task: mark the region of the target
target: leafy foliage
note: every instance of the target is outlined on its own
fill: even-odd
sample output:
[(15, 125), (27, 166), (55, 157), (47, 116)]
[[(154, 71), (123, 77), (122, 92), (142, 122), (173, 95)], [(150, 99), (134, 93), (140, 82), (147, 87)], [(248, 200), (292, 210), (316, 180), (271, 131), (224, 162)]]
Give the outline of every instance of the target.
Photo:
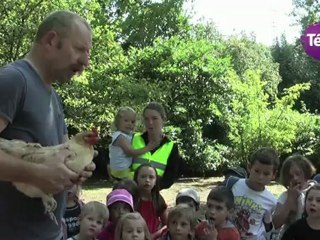
[[(311, 86), (311, 92), (318, 83), (317, 65), (306, 58), (302, 58), (302, 51), (296, 46), (290, 46), (286, 44), (275, 46), (272, 51), (266, 47), (244, 36), (223, 39), (213, 25), (191, 24), (187, 15), (183, 11), (183, 0), (165, 0), (161, 1), (141, 0), (105, 0), (61, 0), (52, 2), (40, 0), (31, 0), (22, 2), (15, 0), (5, 0), (0, 3), (2, 22), (0, 29), (0, 61), (2, 65), (22, 57), (27, 53), (40, 21), (50, 12), (59, 9), (67, 9), (77, 12), (88, 20), (92, 27), (94, 44), (91, 55), (91, 66), (85, 73), (64, 86), (56, 86), (64, 101), (66, 117), (71, 132), (81, 131), (93, 126), (99, 127), (106, 140), (111, 131), (114, 114), (120, 106), (129, 105), (139, 113), (148, 101), (158, 101), (164, 104), (168, 114), (168, 120), (164, 131), (179, 144), (181, 154), (187, 163), (186, 173), (202, 174), (241, 162), (245, 163), (248, 156), (255, 149), (262, 146), (273, 146), (282, 154), (288, 154), (296, 150), (308, 154), (316, 154), (320, 152), (319, 139), (319, 117), (308, 111), (310, 103), (316, 99), (314, 93), (309, 99), (301, 97)], [(107, 148), (107, 141), (102, 141), (102, 148)], [(142, 132), (143, 126), (139, 123), (137, 130)], [(279, 63), (283, 83), (278, 73)], [(307, 104), (300, 103), (300, 99), (305, 99)], [(278, 61), (274, 63), (272, 56)]]

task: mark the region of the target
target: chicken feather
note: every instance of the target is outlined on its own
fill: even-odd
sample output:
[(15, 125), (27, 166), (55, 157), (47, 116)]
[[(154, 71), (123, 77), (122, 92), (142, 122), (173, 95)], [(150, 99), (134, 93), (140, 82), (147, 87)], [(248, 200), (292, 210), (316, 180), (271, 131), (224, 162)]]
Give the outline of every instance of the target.
[[(77, 134), (65, 143), (58, 145), (44, 147), (36, 143), (29, 143), (19, 140), (9, 140), (0, 138), (0, 149), (9, 155), (13, 156), (32, 163), (41, 164), (45, 162), (48, 157), (52, 158), (62, 150), (70, 151), (70, 156), (66, 159), (65, 164), (69, 169), (77, 173), (81, 173), (87, 165), (89, 165), (93, 159), (94, 155), (94, 150), (93, 145), (97, 143), (98, 139), (98, 133), (94, 128), (91, 133), (85, 132)], [(20, 182), (13, 182), (13, 184), (19, 191), (32, 198), (41, 198), (45, 209), (45, 214), (46, 212), (57, 225), (57, 221), (53, 212), (56, 208), (57, 204), (51, 193), (45, 193), (40, 189), (35, 186)]]

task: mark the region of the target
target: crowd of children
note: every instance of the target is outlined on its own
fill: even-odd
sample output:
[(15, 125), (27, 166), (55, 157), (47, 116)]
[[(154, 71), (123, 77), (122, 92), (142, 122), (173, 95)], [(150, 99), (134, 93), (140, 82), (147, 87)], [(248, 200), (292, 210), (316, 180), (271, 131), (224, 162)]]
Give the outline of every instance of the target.
[(175, 206), (169, 209), (160, 191), (157, 169), (151, 164), (143, 163), (135, 170), (133, 176), (130, 167), (132, 163), (132, 156), (137, 156), (151, 150), (157, 146), (156, 142), (151, 142), (142, 149), (132, 149), (130, 143), (136, 119), (135, 113), (131, 108), (125, 107), (118, 111), (115, 121), (116, 131), (113, 136), (110, 146), (110, 173), (116, 181), (111, 192), (107, 195), (106, 204), (95, 202), (82, 203), (79, 199), (80, 186), (76, 186), (68, 192), (67, 207), (64, 220), (66, 240), (158, 240), (262, 240), (285, 240), (320, 239), (320, 193), (319, 174), (312, 179), (316, 172), (313, 165), (306, 157), (297, 154), (290, 156), (284, 161), (280, 170), (280, 183), (287, 189), (277, 198), (265, 187), (276, 179), (279, 166), (279, 158), (277, 152), (272, 148), (267, 147), (258, 149), (251, 155), (247, 165), (247, 171), (240, 167), (231, 168), (225, 171), (225, 179), (210, 191), (207, 197), (205, 207), (201, 207), (199, 194), (194, 188), (184, 188), (177, 192)]
[[(68, 196), (68, 205), (65, 222), (66, 222), (68, 240), (89, 240), (93, 239), (104, 240), (153, 240), (157, 239), (168, 240), (238, 240), (242, 239), (271, 240), (278, 240), (320, 239), (320, 186), (317, 182), (320, 176), (316, 175), (312, 181), (311, 177), (315, 174), (315, 168), (308, 159), (300, 155), (292, 155), (285, 160), (280, 171), (280, 183), (287, 189), (277, 199), (265, 188), (275, 178), (279, 162), (277, 154), (272, 148), (262, 148), (253, 153), (248, 164), (248, 176), (238, 174), (241, 169), (232, 168), (227, 179), (209, 192), (204, 209), (200, 205), (200, 195), (195, 189), (189, 188), (181, 189), (176, 196), (176, 205), (168, 211), (168, 207), (159, 190), (158, 177), (154, 168), (149, 164), (142, 164), (136, 171), (133, 179), (123, 179), (114, 184), (113, 190), (107, 195), (106, 205), (97, 202), (79, 203), (78, 192), (80, 188), (74, 187)], [(77, 224), (70, 224), (75, 217), (70, 215), (70, 211), (75, 211), (79, 214)]]

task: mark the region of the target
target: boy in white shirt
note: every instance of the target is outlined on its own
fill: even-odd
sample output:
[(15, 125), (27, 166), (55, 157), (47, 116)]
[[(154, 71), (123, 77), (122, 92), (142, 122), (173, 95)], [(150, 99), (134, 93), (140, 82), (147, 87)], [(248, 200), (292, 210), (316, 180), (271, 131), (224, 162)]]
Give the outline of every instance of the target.
[(266, 234), (273, 228), (272, 221), (272, 214), (276, 207), (277, 201), (273, 194), (266, 189), (266, 187), (275, 177), (279, 163), (279, 159), (275, 150), (271, 148), (262, 148), (252, 153), (248, 166), (249, 177), (246, 179), (238, 179), (231, 188), (235, 199), (235, 212), (232, 221), (239, 231), (242, 240), (247, 240), (251, 239), (260, 240), (266, 240)]

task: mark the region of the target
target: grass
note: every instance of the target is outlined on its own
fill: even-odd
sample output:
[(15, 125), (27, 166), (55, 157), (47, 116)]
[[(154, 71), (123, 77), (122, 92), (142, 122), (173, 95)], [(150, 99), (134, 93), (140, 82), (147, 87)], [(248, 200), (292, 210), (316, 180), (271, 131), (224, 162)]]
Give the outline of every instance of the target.
[[(211, 188), (217, 184), (218, 182), (224, 180), (221, 178), (217, 178), (211, 177), (213, 178), (189, 178), (179, 179), (170, 189), (162, 190), (161, 193), (164, 198), (169, 206), (173, 206), (175, 203), (175, 198), (177, 193), (180, 189), (188, 187), (192, 187), (199, 191), (200, 195), (201, 202), (205, 202), (208, 194)], [(100, 202), (105, 203), (106, 199), (106, 195), (111, 192), (112, 185), (109, 181), (105, 180), (89, 180), (83, 187), (80, 198), (85, 202), (91, 201), (95, 200)], [(275, 182), (273, 182), (266, 188), (274, 194), (276, 198), (286, 189)]]

